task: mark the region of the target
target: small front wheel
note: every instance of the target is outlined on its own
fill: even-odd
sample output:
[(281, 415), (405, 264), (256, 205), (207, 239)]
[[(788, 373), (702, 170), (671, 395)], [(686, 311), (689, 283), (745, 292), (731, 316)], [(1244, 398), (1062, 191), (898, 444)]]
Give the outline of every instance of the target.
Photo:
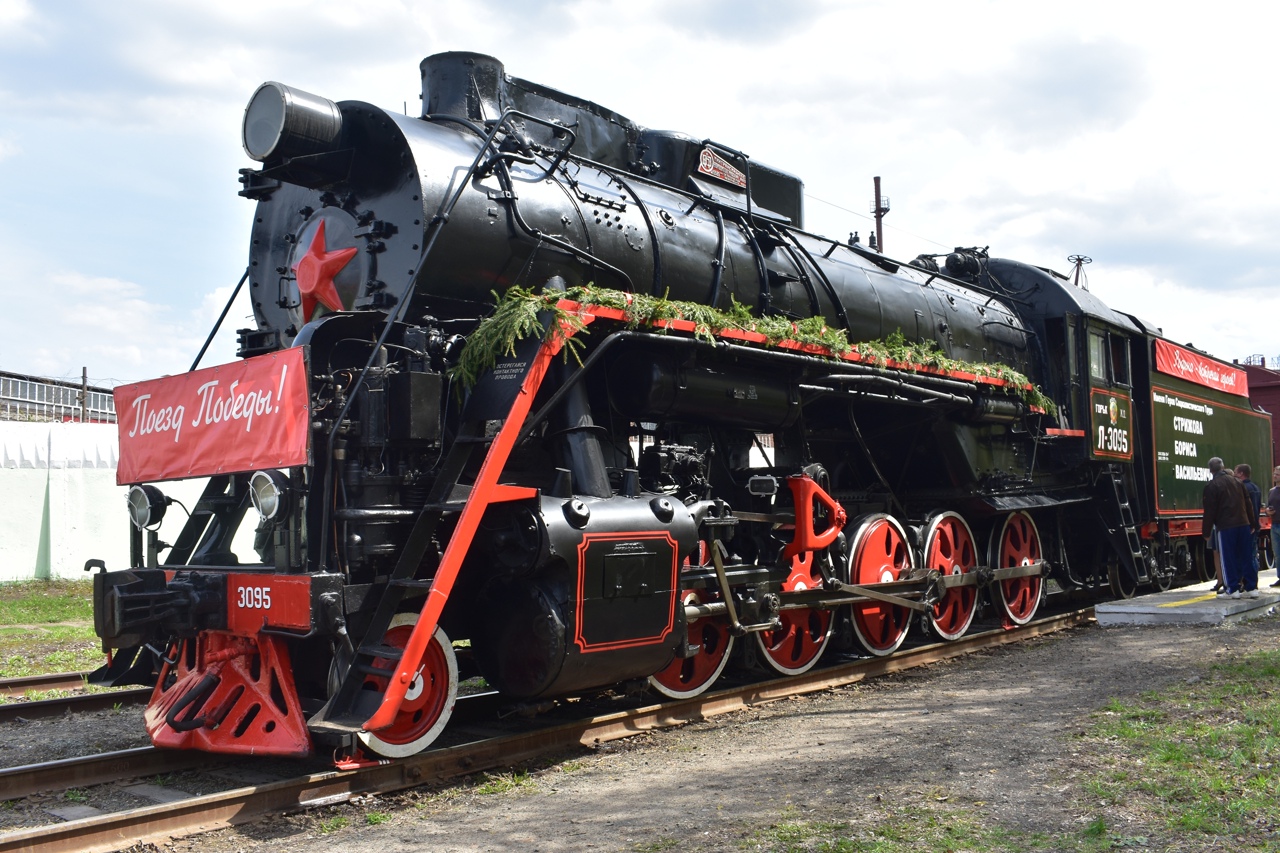
[[(359, 739), (365, 747), (376, 754), (390, 758), (406, 757), (417, 753), (429, 746), (439, 735), (449, 720), (456, 702), (458, 686), (458, 670), (456, 656), (444, 629), (437, 627), (392, 726), (377, 732), (360, 732)], [(383, 645), (404, 649), (419, 615), (411, 613), (401, 613), (394, 617), (382, 640)], [(362, 689), (385, 691), (390, 674), (400, 663), (387, 659), (374, 659), (373, 666), (388, 670), (388, 677), (367, 674)]]

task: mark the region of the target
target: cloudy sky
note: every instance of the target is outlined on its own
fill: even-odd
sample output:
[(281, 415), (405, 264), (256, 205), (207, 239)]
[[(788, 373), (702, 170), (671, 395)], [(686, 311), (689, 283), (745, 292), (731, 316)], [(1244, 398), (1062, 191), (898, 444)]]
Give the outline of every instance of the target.
[[(259, 82), (272, 79), (331, 98), (417, 111), (420, 58), (444, 50), (475, 50), (499, 57), (509, 73), (594, 100), (645, 125), (715, 139), (805, 180), (808, 230), (838, 237), (867, 230), (873, 176), (880, 175), (892, 209), (886, 220), (886, 252), (901, 259), (962, 245), (1066, 271), (1071, 253), (1090, 255), (1088, 285), (1108, 303), (1162, 325), (1167, 335), (1230, 359), (1280, 356), (1280, 288), (1274, 280), (1280, 217), (1277, 177), (1274, 41), (1260, 3), (1179, 4), (994, 2), (658, 0), (642, 3), (545, 0), (387, 0), (359, 4), (294, 0), (0, 1), (0, 369), (78, 380), (83, 365), (95, 384), (132, 381), (186, 369), (246, 265), (251, 203), (237, 196), (237, 169), (251, 165), (238, 140), (242, 109)], [(203, 363), (231, 361), (235, 344), (227, 334)], [(232, 307), (229, 329), (251, 324), (247, 302)]]

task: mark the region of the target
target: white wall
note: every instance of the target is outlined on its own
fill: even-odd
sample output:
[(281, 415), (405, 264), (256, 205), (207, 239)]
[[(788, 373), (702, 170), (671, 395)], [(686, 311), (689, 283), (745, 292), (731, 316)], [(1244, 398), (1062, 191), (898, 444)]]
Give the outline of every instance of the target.
[[(118, 444), (115, 424), (0, 422), (0, 581), (63, 577), (86, 578), (83, 568), (86, 559), (101, 558), (112, 571), (129, 567), (129, 524), (126, 502), (127, 488), (115, 485)], [(192, 507), (204, 486), (204, 479), (161, 485), (165, 493)], [(186, 516), (177, 505), (170, 507), (159, 533), (162, 539), (173, 542)]]

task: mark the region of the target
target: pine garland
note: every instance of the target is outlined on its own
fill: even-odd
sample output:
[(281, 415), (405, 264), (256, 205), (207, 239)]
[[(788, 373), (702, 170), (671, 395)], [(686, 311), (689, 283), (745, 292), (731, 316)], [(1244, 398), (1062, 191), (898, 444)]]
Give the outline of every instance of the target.
[(628, 328), (653, 328), (656, 334), (666, 333), (665, 322), (679, 320), (693, 323), (695, 337), (710, 342), (727, 329), (763, 334), (769, 347), (787, 341), (823, 348), (825, 356), (836, 360), (852, 350), (874, 365), (910, 370), (923, 366), (1004, 380), (1006, 392), (1015, 394), (1028, 404), (1056, 416), (1057, 406), (1023, 374), (1006, 365), (971, 363), (946, 357), (935, 342), (909, 343), (898, 329), (884, 340), (850, 344), (843, 329), (831, 329), (820, 315), (797, 321), (775, 316), (763, 317), (753, 316), (747, 307), (732, 299), (729, 310), (720, 310), (704, 304), (588, 286), (540, 292), (516, 286), (500, 295), (494, 291), (496, 309), (475, 328), (451, 374), (469, 388), (502, 357), (514, 356), (517, 342), (536, 335), (563, 335), (565, 354), (577, 357), (584, 344), (580, 337), (589, 332), (579, 314), (560, 307), (561, 300), (618, 310), (624, 314)]
[(935, 341), (930, 340), (919, 343), (906, 341), (900, 329), (895, 331), (882, 341), (869, 341), (858, 344), (856, 348), (861, 355), (879, 366), (884, 366), (891, 362), (901, 365), (922, 365), (950, 372), (959, 372), (1001, 380), (1011, 385), (1025, 402), (1056, 417), (1057, 407), (1050, 398), (1023, 373), (1003, 364), (975, 363), (949, 358), (941, 350)]

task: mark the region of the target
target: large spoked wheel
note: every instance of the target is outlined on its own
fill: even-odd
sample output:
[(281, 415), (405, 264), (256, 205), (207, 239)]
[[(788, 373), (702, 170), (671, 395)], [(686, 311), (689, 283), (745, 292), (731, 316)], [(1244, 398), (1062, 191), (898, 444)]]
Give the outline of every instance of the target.
[[(934, 516), (930, 521), (926, 531), (923, 556), (925, 568), (935, 570), (945, 576), (963, 575), (973, 570), (977, 564), (976, 549), (971, 529), (961, 516), (949, 511)], [(958, 639), (969, 629), (975, 614), (978, 594), (978, 586), (957, 586), (951, 588), (925, 615), (925, 623), (931, 632), (946, 641)]]
[[(688, 645), (697, 649), (692, 657), (675, 659), (665, 668), (649, 678), (649, 684), (658, 693), (673, 700), (691, 698), (706, 691), (721, 675), (729, 659), (734, 643), (726, 618), (709, 616), (696, 619), (687, 625)], [(686, 606), (720, 600), (719, 594), (704, 590), (699, 591), (689, 590), (682, 597), (682, 604)]]
[[(993, 537), (991, 549), (991, 565), (997, 569), (1029, 565), (1042, 559), (1041, 539), (1034, 521), (1027, 513), (1021, 511), (1009, 515)], [(1000, 580), (992, 586), (993, 603), (1000, 605), (1009, 621), (1016, 625), (1027, 624), (1034, 616), (1040, 603), (1043, 589), (1043, 579), (1040, 575)]]
[[(832, 611), (814, 608), (785, 609), (779, 613), (780, 628), (753, 633), (758, 659), (769, 669), (783, 675), (796, 675), (806, 672), (814, 666), (827, 646), (831, 637)], [(813, 563), (813, 554), (804, 554), (793, 558), (791, 574), (781, 587), (785, 593), (822, 587), (822, 580)]]
[[(863, 517), (856, 526), (849, 567), (851, 582), (856, 585), (867, 585), (897, 581), (909, 575), (913, 567), (913, 559), (905, 532), (900, 524), (890, 516), (878, 513)], [(851, 605), (851, 619), (857, 639), (872, 655), (883, 656), (896, 651), (904, 642), (910, 623), (911, 609), (880, 602), (870, 602)]]
[[(446, 633), (438, 627), (425, 652), (417, 674), (411, 683), (393, 726), (375, 733), (363, 731), (359, 736), (361, 743), (372, 752), (388, 758), (397, 758), (416, 754), (435, 740), (446, 725), (454, 709), (458, 686), (458, 668), (455, 654)], [(403, 649), (407, 643), (418, 614), (403, 613), (395, 615), (382, 641), (384, 645)], [(367, 674), (362, 688), (380, 692), (386, 689), (388, 678)], [(398, 665), (394, 661), (376, 658), (373, 666), (390, 671)]]
[(1114, 597), (1120, 599), (1130, 599), (1136, 594), (1137, 586), (1137, 580), (1132, 578), (1127, 570), (1116, 556), (1112, 554), (1107, 557), (1106, 563), (1110, 590)]

